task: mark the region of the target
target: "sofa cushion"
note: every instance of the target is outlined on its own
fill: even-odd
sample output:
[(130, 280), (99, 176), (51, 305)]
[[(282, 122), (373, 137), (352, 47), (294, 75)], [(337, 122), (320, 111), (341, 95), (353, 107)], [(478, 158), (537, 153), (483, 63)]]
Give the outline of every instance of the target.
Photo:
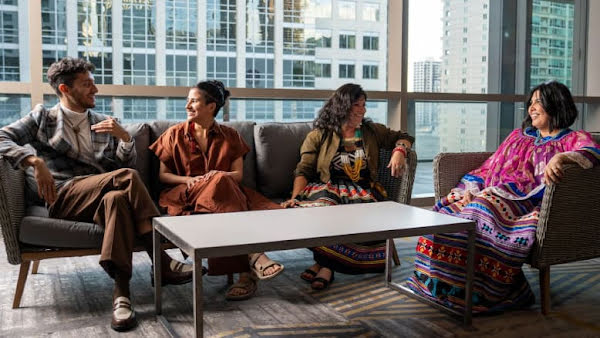
[(101, 247), (104, 231), (102, 227), (92, 223), (79, 222), (50, 218), (48, 216), (48, 211), (45, 207), (37, 206), (31, 206), (26, 211), (26, 215), (22, 221), (19, 232), (19, 241), (26, 244), (49, 247), (68, 248), (97, 248)]
[(312, 122), (300, 122), (296, 123), (267, 123), (254, 126), (254, 136), (256, 152), (257, 170), (257, 184), (259, 191), (269, 198), (285, 198), (290, 196), (293, 185), (294, 176), (293, 172), (300, 159), (300, 148), (307, 134), (312, 128)]

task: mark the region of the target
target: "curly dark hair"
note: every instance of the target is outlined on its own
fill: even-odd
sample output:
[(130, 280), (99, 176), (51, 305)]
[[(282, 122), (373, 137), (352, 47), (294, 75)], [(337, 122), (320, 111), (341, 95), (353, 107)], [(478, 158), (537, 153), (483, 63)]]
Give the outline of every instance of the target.
[(66, 57), (53, 63), (49, 68), (47, 72), (47, 77), (51, 86), (52, 86), (58, 96), (61, 98), (62, 94), (58, 88), (60, 84), (64, 84), (71, 88), (78, 73), (83, 73), (92, 72), (95, 70), (95, 66), (86, 59)]
[(353, 104), (363, 96), (366, 101), (367, 95), (360, 85), (357, 84), (347, 83), (338, 88), (319, 111), (317, 118), (314, 121), (314, 128), (337, 132), (340, 133), (342, 124), (347, 118), (351, 110)]
[(529, 108), (532, 104), (531, 100), (535, 92), (539, 90), (539, 96), (544, 109), (550, 117), (550, 121), (549, 126), (551, 131), (567, 128), (574, 123), (578, 115), (578, 111), (571, 94), (568, 88), (562, 83), (555, 81), (549, 81), (541, 84), (532, 89), (527, 98), (525, 111), (526, 117), (522, 124), (522, 130), (532, 126), (532, 121), (531, 117), (528, 113)]
[(213, 112), (215, 118), (218, 115), (219, 111), (225, 104), (231, 93), (227, 90), (222, 82), (217, 80), (210, 80), (206, 81), (202, 81), (197, 83), (195, 87), (196, 88), (204, 92), (205, 104), (209, 104), (215, 102), (216, 106), (214, 113)]

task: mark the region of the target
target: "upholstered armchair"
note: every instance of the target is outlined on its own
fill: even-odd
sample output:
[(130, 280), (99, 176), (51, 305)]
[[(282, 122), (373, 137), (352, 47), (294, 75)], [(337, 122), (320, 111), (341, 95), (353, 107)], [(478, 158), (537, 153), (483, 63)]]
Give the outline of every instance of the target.
[[(576, 165), (568, 165), (563, 178), (559, 184), (551, 184), (545, 189), (536, 236), (536, 241), (527, 262), (533, 267), (539, 269), (540, 288), (542, 311), (544, 315), (548, 314), (550, 309), (550, 265), (566, 263), (600, 257), (600, 166), (585, 170)], [(489, 152), (478, 152), (476, 153), (442, 153), (435, 157), (433, 165), (435, 196), (436, 200), (448, 194), (453, 187), (457, 184), (463, 175), (480, 166), (493, 153)], [(600, 133), (593, 136), (600, 144)]]

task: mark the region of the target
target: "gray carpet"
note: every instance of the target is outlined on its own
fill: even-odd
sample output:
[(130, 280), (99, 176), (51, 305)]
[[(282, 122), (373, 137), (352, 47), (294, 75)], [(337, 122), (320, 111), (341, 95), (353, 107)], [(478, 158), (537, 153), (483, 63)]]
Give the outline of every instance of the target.
[[(205, 335), (219, 337), (256, 337), (265, 336), (344, 337), (451, 337), (455, 336), (524, 337), (558, 336), (571, 337), (600, 337), (600, 259), (558, 266), (551, 271), (552, 313), (548, 318), (541, 315), (538, 303), (529, 309), (493, 316), (475, 317), (473, 328), (466, 330), (456, 321), (439, 311), (385, 288), (382, 275), (369, 275), (353, 276), (336, 274), (336, 280), (328, 290), (319, 292), (312, 291), (309, 285), (298, 278), (299, 273), (312, 263), (310, 251), (304, 249), (274, 252), (269, 255), (285, 264), (285, 271), (280, 277), (260, 284), (256, 297), (250, 300), (238, 302), (227, 302), (224, 298), (227, 287), (225, 277), (204, 277), (205, 297)], [(109, 329), (112, 283), (97, 263), (97, 256), (42, 261), (38, 274), (29, 276), (20, 309), (11, 309), (19, 267), (7, 264), (3, 245), (0, 254), (0, 337), (102, 337), (106, 336), (137, 337), (162, 337), (168, 335), (154, 318), (153, 291), (149, 282), (150, 261), (144, 253), (135, 254), (132, 284), (133, 300), (140, 325), (131, 332), (119, 334)], [(181, 336), (191, 336), (193, 332), (192, 309), (192, 289), (189, 285), (164, 287), (163, 311)], [(403, 267), (394, 269), (394, 280), (404, 280), (412, 270), (412, 261), (416, 238), (396, 240)], [(525, 272), (535, 292), (539, 292), (537, 270), (526, 268)]]

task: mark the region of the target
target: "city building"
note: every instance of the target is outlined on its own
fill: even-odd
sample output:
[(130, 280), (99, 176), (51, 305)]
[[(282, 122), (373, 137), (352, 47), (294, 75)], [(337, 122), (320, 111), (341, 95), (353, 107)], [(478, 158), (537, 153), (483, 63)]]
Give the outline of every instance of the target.
[[(218, 79), (230, 87), (253, 88), (287, 88), (334, 89), (347, 82), (358, 82), (367, 90), (386, 90), (387, 0), (356, 1), (334, 0), (245, 0), (245, 6), (239, 6), (240, 0), (103, 0), (85, 1), (43, 0), (42, 5), (42, 30), (43, 68), (45, 72), (53, 61), (66, 56), (86, 57), (96, 66), (95, 79), (98, 84), (190, 86), (202, 79)], [(1, 8), (4, 31), (0, 36), (0, 81), (24, 81), (29, 77), (26, 35), (17, 33), (27, 31), (26, 24), (28, 1), (3, 1)], [(313, 120), (323, 101), (231, 100), (223, 116), (230, 120), (285, 121)], [(98, 111), (109, 113), (128, 121), (182, 118), (185, 112), (185, 98), (99, 98)], [(0, 103), (0, 123), (16, 119), (14, 107), (22, 105), (29, 106), (26, 98), (14, 97)], [(370, 118), (386, 122), (387, 102), (369, 102)], [(43, 99), (50, 106), (58, 101), (52, 94)]]

